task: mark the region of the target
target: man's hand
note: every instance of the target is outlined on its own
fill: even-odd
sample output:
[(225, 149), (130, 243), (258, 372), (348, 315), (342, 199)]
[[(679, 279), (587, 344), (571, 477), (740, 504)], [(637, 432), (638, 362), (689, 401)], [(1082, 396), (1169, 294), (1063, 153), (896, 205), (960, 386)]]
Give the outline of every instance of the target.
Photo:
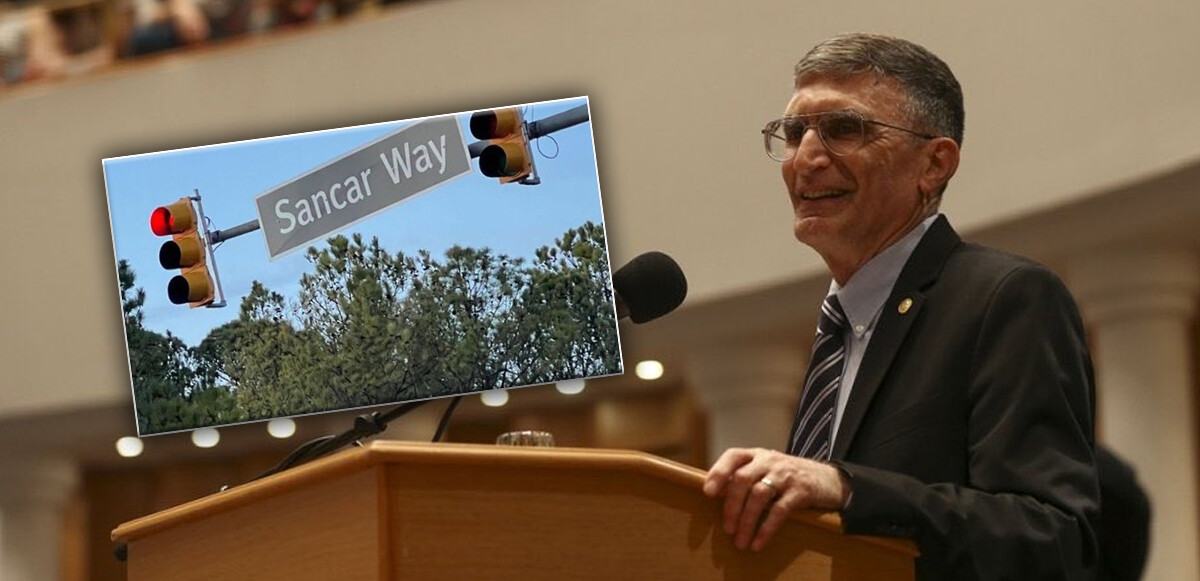
[[(749, 548), (758, 552), (781, 526), (793, 509), (818, 509), (841, 510), (845, 505), (850, 493), (849, 484), (841, 471), (830, 465), (762, 448), (732, 448), (725, 451), (710, 469), (702, 490), (710, 497), (724, 496), (723, 527), (726, 533), (734, 536), (733, 543), (739, 549)], [(758, 526), (764, 510), (768, 510), (766, 517)]]

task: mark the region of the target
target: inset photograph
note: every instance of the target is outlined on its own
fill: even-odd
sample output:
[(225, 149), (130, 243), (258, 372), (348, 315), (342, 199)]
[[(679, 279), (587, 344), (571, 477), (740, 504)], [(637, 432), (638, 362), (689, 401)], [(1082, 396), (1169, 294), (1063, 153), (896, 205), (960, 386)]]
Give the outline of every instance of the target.
[(622, 373), (613, 290), (587, 98), (569, 99), (103, 160), (138, 433), (147, 435)]

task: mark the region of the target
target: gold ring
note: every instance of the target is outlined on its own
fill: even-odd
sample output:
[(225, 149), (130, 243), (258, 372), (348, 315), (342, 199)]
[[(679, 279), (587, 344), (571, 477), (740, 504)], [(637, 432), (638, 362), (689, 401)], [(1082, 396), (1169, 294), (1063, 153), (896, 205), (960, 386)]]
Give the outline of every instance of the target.
[(772, 493), (778, 493), (773, 483), (769, 477), (765, 477), (760, 480), (761, 483), (765, 485), (772, 490)]

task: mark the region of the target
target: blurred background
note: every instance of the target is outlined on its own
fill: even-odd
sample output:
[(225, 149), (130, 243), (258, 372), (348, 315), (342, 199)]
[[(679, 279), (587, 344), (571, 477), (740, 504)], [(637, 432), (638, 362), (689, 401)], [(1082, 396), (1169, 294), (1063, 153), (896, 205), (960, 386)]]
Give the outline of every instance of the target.
[[(136, 434), (101, 158), (588, 94), (613, 268), (650, 249), (675, 256), (689, 278), (689, 298), (681, 309), (655, 322), (620, 328), (627, 374), (576, 385), (514, 389), (498, 408), (470, 395), (453, 417), (446, 440), (485, 443), (511, 428), (551, 430), (561, 446), (636, 448), (702, 468), (728, 445), (781, 446), (790, 423), (827, 274), (818, 256), (791, 238), (791, 211), (776, 165), (762, 153), (760, 127), (781, 112), (791, 91), (791, 66), (814, 44), (839, 32), (862, 30), (905, 36), (946, 59), (964, 87), (968, 117), (962, 164), (941, 208), (965, 238), (1031, 256), (1063, 276), (1084, 313), (1097, 374), (1098, 437), (1132, 465), (1155, 506), (1147, 580), (1200, 579), (1196, 404), (1200, 278), (1200, 41), (1200, 5), (1191, 0), (964, 3), (677, 2), (512, 0), (332, 1), (221, 0), (0, 2), (0, 441), (0, 579), (123, 580), (124, 566), (112, 558), (108, 534), (117, 524), (246, 481), (307, 439), (349, 427), (355, 412), (296, 418), (290, 437), (271, 436), (264, 422), (220, 429), (213, 447), (197, 447), (190, 432), (146, 438), (118, 454), (117, 439)], [(445, 404), (437, 402), (398, 422), (384, 437), (427, 441)], [(184, 194), (163, 191), (164, 204)]]

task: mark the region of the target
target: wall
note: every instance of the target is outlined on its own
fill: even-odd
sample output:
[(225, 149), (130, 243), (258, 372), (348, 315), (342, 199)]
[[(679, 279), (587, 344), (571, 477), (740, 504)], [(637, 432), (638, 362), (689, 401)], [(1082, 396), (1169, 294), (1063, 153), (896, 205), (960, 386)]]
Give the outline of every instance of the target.
[[(400, 5), (383, 17), (137, 65), (79, 81), (29, 88), (0, 99), (0, 186), (3, 192), (0, 301), (6, 306), (0, 328), (0, 416), (127, 401), (129, 392), (100, 162), (105, 157), (560, 97), (590, 94), (613, 261), (617, 265), (645, 249), (662, 249), (676, 256), (689, 275), (692, 306), (808, 277), (821, 271), (816, 257), (791, 240), (789, 211), (773, 164), (761, 154), (758, 128), (780, 111), (790, 91), (790, 66), (811, 44), (836, 32), (861, 28), (914, 38), (946, 58), (967, 88), (968, 123), (964, 163), (948, 195), (946, 209), (966, 231), (1077, 201), (1112, 187), (1181, 166), (1200, 157), (1200, 76), (1189, 74), (1200, 55), (1193, 24), (1200, 20), (1200, 4), (1184, 0), (1159, 0), (1151, 4), (1017, 1), (988, 6), (925, 1), (902, 3), (678, 3), (443, 0)], [(498, 21), (516, 32), (500, 38)]]

